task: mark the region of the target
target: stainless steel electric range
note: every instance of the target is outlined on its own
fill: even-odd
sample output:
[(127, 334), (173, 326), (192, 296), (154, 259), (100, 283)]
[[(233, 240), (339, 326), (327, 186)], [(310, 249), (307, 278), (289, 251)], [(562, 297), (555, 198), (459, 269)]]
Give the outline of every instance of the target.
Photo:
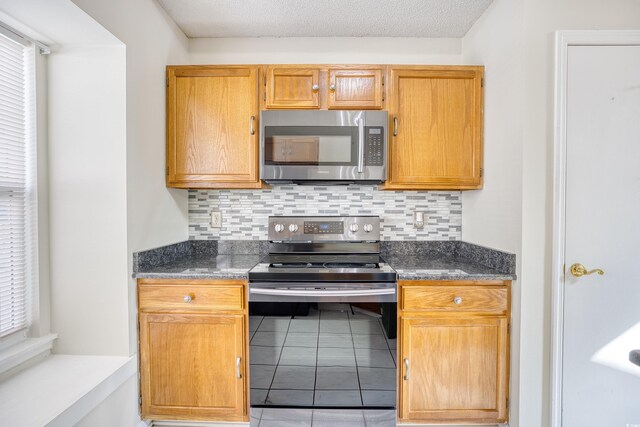
[(380, 220), (374, 216), (298, 217), (269, 217), (269, 255), (249, 272), (251, 391), (251, 405), (255, 407), (395, 408), (396, 372), (395, 325), (396, 305), (396, 272), (386, 264), (380, 255)]

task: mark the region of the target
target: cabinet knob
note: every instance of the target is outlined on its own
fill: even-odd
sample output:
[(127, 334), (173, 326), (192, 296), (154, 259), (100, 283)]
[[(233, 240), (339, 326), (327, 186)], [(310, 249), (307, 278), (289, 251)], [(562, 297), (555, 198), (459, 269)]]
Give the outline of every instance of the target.
[(329, 87), (330, 91), (334, 92), (336, 90), (336, 86), (335, 84), (331, 84)]
[(190, 295), (186, 295), (183, 297), (183, 301), (186, 303), (190, 303), (193, 299), (194, 298)]
[(319, 85), (318, 84), (314, 84), (312, 87), (313, 92), (318, 92), (319, 89)]
[(454, 304), (459, 305), (461, 304), (463, 300), (462, 301), (462, 297), (456, 296), (453, 300)]

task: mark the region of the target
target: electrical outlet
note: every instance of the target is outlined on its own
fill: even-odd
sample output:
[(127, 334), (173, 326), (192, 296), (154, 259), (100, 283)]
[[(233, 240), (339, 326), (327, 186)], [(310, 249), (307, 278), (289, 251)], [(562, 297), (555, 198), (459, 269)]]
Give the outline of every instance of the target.
[(211, 211), (211, 227), (214, 228), (221, 228), (222, 224), (222, 213), (219, 211)]

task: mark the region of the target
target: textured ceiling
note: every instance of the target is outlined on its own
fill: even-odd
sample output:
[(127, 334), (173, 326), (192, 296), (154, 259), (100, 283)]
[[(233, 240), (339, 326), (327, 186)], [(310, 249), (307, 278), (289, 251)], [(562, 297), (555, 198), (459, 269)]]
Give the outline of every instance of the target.
[(189, 37), (368, 37), (463, 37), (493, 0), (157, 0), (185, 33)]

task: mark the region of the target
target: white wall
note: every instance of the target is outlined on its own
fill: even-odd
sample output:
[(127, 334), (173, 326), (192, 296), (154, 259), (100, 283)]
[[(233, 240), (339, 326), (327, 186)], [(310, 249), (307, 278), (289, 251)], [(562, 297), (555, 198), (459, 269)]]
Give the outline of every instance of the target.
[[(187, 62), (187, 39), (154, 0), (74, 0), (75, 3), (126, 45), (126, 129), (127, 247), (126, 255), (128, 263), (126, 271), (130, 276), (132, 252), (176, 242), (187, 239), (187, 192), (183, 190), (168, 190), (164, 185), (165, 169), (165, 65)], [(129, 355), (137, 351), (135, 282), (128, 278)]]
[[(484, 189), (463, 192), (462, 231), (463, 240), (515, 253), (517, 257), (516, 273), (520, 274), (522, 223), (522, 150), (524, 103), (524, 51), (523, 0), (495, 0), (462, 40), (462, 56), (464, 64), (481, 64), (485, 65), (484, 140)], [(512, 289), (511, 379), (511, 426), (518, 426), (520, 366), (520, 335), (521, 293), (519, 281), (514, 281)]]
[(189, 61), (194, 64), (276, 64), (299, 63), (320, 64), (324, 63), (371, 64), (459, 64), (461, 60), (461, 39), (391, 38), (266, 38), (228, 38), (191, 39), (189, 43), (190, 56)]
[(528, 368), (522, 371), (520, 386), (521, 412), (521, 426), (532, 426), (549, 425), (550, 336), (551, 276), (550, 268), (551, 254), (552, 211), (554, 62), (554, 32), (558, 30), (635, 29), (640, 28), (640, 2), (636, 0), (613, 0), (605, 2), (597, 0), (524, 0), (525, 54), (525, 109), (523, 157), (523, 202), (522, 215), (523, 233), (521, 283), (523, 301), (521, 335), (523, 339), (521, 347), (521, 364)]
[(129, 355), (128, 338), (126, 191), (125, 53), (123, 45), (77, 46), (57, 49), (49, 58), (49, 207), (51, 279), (51, 327), (59, 336), (54, 351), (65, 354)]
[(618, 0), (610, 2), (571, 0), (558, 1), (550, 0), (495, 0), (493, 4), (463, 39), (463, 63), (482, 63), (486, 65), (485, 108), (485, 187), (482, 191), (465, 192), (463, 196), (463, 239), (515, 252), (518, 256), (518, 281), (514, 283), (513, 338), (521, 342), (512, 355), (512, 372), (520, 378), (512, 378), (512, 425), (535, 427), (549, 425), (550, 331), (550, 277), (552, 185), (554, 32), (566, 29), (640, 29), (640, 3), (633, 0)]
[[(166, 64), (184, 62), (187, 54), (187, 40), (153, 0), (115, 1), (84, 0), (75, 2), (92, 15), (95, 20), (69, 0), (0, 0), (0, 11), (33, 28), (40, 39), (55, 48), (48, 60), (48, 166), (49, 214), (44, 220), (49, 229), (51, 272), (51, 329), (59, 335), (55, 350), (60, 353), (112, 355), (129, 355), (137, 351), (135, 285), (130, 277), (132, 251), (184, 240), (187, 236), (187, 191), (167, 191), (164, 185), (164, 68)], [(136, 379), (132, 381), (104, 401), (86, 425), (134, 425), (138, 418)]]

